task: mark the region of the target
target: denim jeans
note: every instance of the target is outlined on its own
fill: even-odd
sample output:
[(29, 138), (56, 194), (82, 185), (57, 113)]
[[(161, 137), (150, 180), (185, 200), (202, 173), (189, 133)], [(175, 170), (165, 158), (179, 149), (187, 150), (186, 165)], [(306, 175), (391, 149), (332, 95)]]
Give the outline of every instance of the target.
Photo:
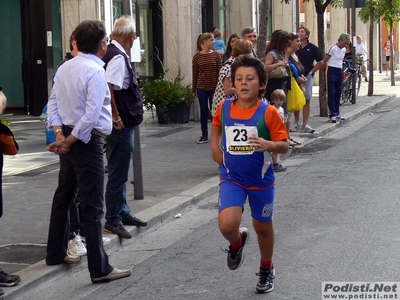
[(328, 89), (328, 107), (330, 111), (330, 113), (329, 117), (336, 117), (340, 115), (339, 107), (340, 99), (342, 91), (342, 68), (328, 67), (327, 75)]
[[(47, 249), (46, 263), (51, 264), (61, 264), (67, 254), (67, 247), (69, 231), (69, 208), (74, 200), (75, 190), (79, 186), (80, 204), (82, 212), (86, 243), (89, 272), (91, 277), (100, 277), (108, 275), (113, 269), (109, 263), (108, 256), (104, 250), (102, 239), (102, 226), (101, 221), (104, 215), (104, 174), (103, 151), (104, 138), (93, 134), (90, 141), (86, 144), (81, 141), (77, 141), (66, 155), (60, 155), (60, 168), (57, 188), (53, 198), (50, 221)], [(66, 137), (71, 133), (72, 129), (65, 126), (63, 129)]]
[(200, 108), (200, 120), (201, 126), (202, 136), (208, 139), (208, 126), (207, 124), (208, 120), (209, 106), (211, 109), (212, 105), (212, 100), (214, 95), (214, 91), (207, 91), (199, 89), (197, 89), (197, 94), (199, 102)]
[(107, 209), (106, 216), (106, 225), (118, 226), (122, 225), (122, 222), (130, 216), (130, 209), (126, 201), (126, 183), (128, 179), (128, 174), (134, 146), (134, 127), (132, 128), (125, 128), (121, 130), (117, 130), (113, 129), (111, 134), (106, 139), (106, 154), (109, 170), (105, 196)]

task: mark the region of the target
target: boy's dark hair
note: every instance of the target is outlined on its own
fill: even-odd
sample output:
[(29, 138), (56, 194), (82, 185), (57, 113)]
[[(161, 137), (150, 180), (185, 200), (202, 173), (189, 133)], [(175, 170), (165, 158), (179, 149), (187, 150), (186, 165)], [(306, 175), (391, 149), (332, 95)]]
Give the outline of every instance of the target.
[[(265, 85), (266, 87), (267, 81), (267, 72), (264, 63), (259, 60), (260, 59), (255, 58), (251, 55), (239, 55), (234, 61), (232, 64), (231, 69), (231, 74), (233, 86), (235, 87), (235, 78), (236, 72), (239, 67), (252, 67), (255, 69), (258, 76), (260, 85)], [(259, 97), (261, 98), (262, 96), (265, 92), (265, 88), (259, 91)]]
[(77, 48), (78, 48), (80, 52), (92, 54), (96, 54), (99, 50), (102, 42), (106, 40), (107, 36), (106, 30), (103, 22), (97, 20), (91, 21), (93, 20), (85, 20), (78, 25), (74, 31), (75, 40), (77, 44)]
[(72, 43), (75, 39), (75, 35), (74, 37), (75, 32), (72, 32), (72, 33), (69, 40), (70, 51), (72, 52), (73, 51), (73, 47)]

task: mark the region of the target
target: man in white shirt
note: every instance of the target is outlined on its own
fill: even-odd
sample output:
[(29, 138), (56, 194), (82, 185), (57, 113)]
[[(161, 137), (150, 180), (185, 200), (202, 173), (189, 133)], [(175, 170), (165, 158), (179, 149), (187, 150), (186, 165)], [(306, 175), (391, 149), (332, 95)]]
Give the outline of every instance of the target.
[(328, 50), (324, 57), (323, 62), (323, 66), (328, 66), (327, 75), (326, 79), (328, 84), (327, 86), (328, 98), (328, 105), (330, 113), (329, 117), (331, 122), (335, 123), (340, 120), (340, 115), (339, 106), (342, 89), (343, 76), (342, 73), (343, 60), (346, 50), (346, 45), (348, 45), (350, 41), (350, 35), (346, 33), (342, 33), (339, 38), (337, 43), (331, 46)]
[(136, 226), (146, 226), (147, 223), (132, 215), (126, 200), (126, 183), (128, 179), (128, 174), (134, 146), (134, 136), (135, 126), (139, 125), (143, 119), (143, 106), (140, 92), (134, 72), (130, 64), (130, 60), (128, 55), (135, 39), (135, 24), (133, 20), (130, 16), (124, 16), (115, 21), (112, 33), (112, 41), (108, 47), (107, 53), (103, 58), (105, 65), (107, 81), (111, 94), (111, 101), (113, 121), (113, 128), (111, 133), (106, 140), (106, 154), (108, 165), (108, 178), (105, 197), (107, 210), (106, 215), (106, 222), (104, 228), (105, 232), (116, 234), (121, 238), (132, 238), (131, 234), (121, 225)]
[(120, 270), (111, 266), (107, 255), (103, 248), (101, 223), (104, 213), (104, 174), (103, 151), (104, 137), (111, 133), (112, 125), (110, 95), (101, 58), (107, 51), (107, 36), (104, 24), (100, 21), (82, 21), (74, 31), (75, 39), (79, 52), (75, 58), (64, 63), (58, 70), (54, 78), (54, 86), (48, 102), (48, 120), (56, 135), (56, 141), (48, 146), (49, 151), (59, 154), (60, 166), (57, 189), (54, 195), (50, 219), (46, 261), (47, 265), (55, 265), (63, 263), (73, 263), (80, 260), (80, 256), (70, 255), (66, 252), (69, 233), (69, 223), (68, 212), (74, 198), (75, 188), (79, 187), (80, 205), (82, 210), (86, 241), (89, 272), (93, 283), (104, 282), (130, 276), (131, 270)]
[(359, 35), (357, 35), (356, 53), (356, 57), (357, 59), (361, 64), (361, 70), (366, 82), (368, 82), (367, 73), (367, 71), (365, 65), (364, 59), (366, 59), (367, 51), (363, 42), (362, 41), (362, 37)]

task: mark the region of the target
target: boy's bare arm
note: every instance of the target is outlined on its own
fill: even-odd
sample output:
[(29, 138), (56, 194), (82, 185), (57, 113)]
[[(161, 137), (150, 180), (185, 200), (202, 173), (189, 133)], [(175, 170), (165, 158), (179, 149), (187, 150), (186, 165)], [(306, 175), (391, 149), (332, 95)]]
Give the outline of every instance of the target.
[(220, 148), (220, 143), (222, 132), (222, 128), (214, 125), (212, 125), (211, 134), (211, 143), (212, 157), (215, 162), (217, 162), (220, 166), (223, 162), (223, 154), (221, 149)]

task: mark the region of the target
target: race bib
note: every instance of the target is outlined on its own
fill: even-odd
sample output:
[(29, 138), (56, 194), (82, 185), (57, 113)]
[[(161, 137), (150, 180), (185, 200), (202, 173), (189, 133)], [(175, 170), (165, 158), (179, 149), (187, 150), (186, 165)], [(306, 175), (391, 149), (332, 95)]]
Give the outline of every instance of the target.
[(226, 148), (228, 152), (232, 155), (250, 155), (254, 153), (254, 148), (249, 144), (248, 139), (250, 136), (254, 135), (258, 136), (258, 131), (256, 126), (251, 126), (237, 125), (235, 126), (225, 126), (226, 144)]

